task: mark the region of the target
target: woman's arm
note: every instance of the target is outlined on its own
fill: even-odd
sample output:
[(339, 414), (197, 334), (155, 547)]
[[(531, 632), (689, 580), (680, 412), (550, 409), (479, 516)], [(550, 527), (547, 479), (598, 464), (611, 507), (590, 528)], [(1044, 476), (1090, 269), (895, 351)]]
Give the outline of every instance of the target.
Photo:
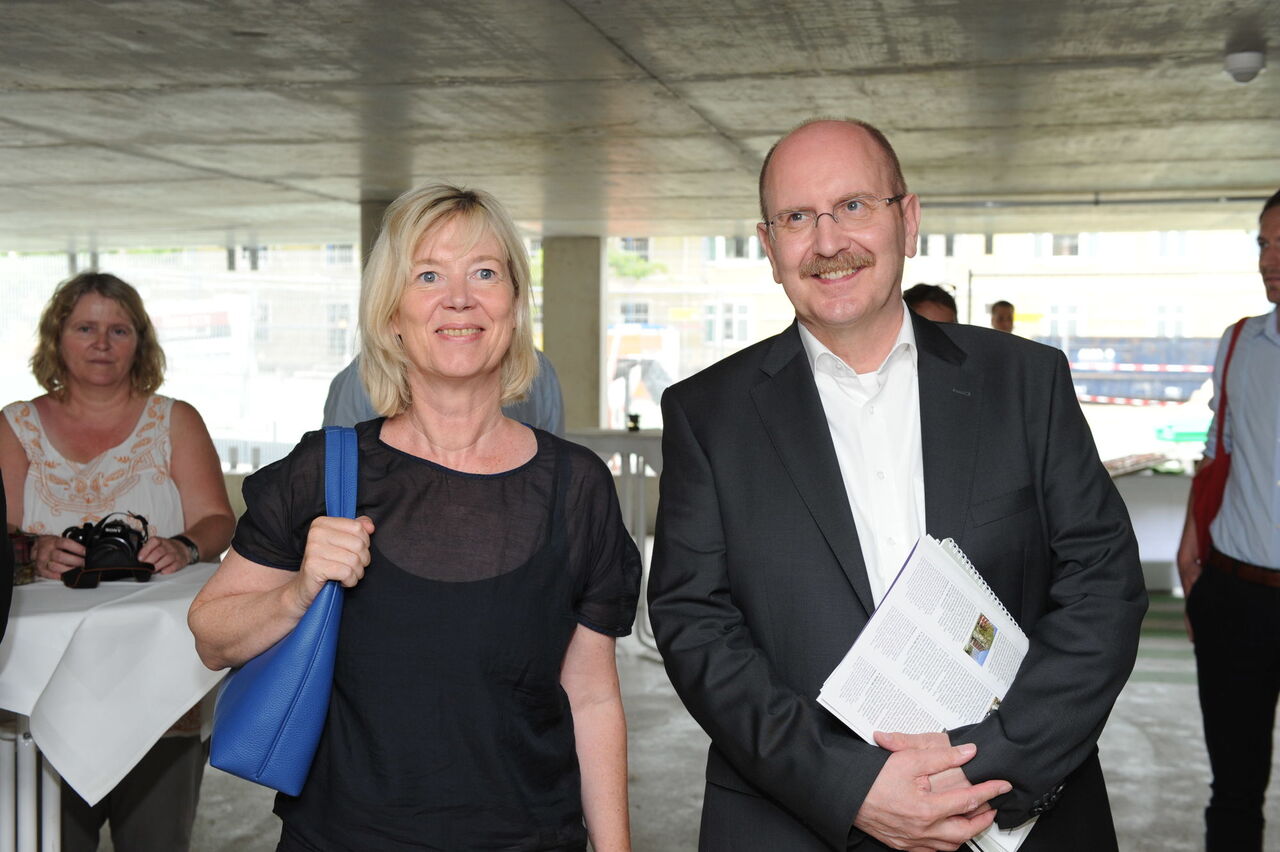
[(214, 670), (240, 665), (272, 646), (294, 628), (327, 580), (335, 580), (350, 588), (361, 579), (370, 560), (369, 541), (375, 526), (366, 515), (356, 519), (321, 517), (311, 523), (301, 566), (296, 572), (265, 566), (247, 559), (231, 548), (218, 569), (194, 599), (187, 620), (196, 641), (196, 651), (207, 667)]
[[(180, 496), (186, 527), (181, 532), (196, 544), (202, 560), (212, 561), (228, 547), (235, 524), (235, 518), (228, 499), (219, 461), (211, 439), (202, 418), (192, 406), (182, 401), (175, 401), (172, 407), (171, 437), (172, 441), (171, 474)], [(190, 561), (189, 550), (185, 544), (170, 538), (153, 538), (141, 549), (140, 558), (155, 565), (158, 572), (164, 574), (171, 573), (185, 567)]]
[(573, 634), (562, 666), (561, 683), (570, 702), (582, 785), (581, 793), (586, 825), (594, 852), (629, 852), (630, 842), (627, 785), (627, 751), (626, 726), (616, 667), (615, 639), (579, 625)]
[[(20, 530), (24, 519), (24, 495), (25, 483), (29, 470), (29, 460), (6, 417), (0, 416), (0, 476), (3, 480), (6, 509), (6, 525), (9, 532)], [(31, 558), (38, 576), (55, 579), (68, 569), (83, 565), (85, 549), (80, 543), (55, 535), (38, 535), (32, 546)]]

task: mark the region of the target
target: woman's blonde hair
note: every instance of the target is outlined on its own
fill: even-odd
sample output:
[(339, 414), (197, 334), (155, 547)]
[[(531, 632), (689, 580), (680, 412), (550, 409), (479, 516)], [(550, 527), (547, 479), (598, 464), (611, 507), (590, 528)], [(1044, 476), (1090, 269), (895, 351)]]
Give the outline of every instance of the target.
[(488, 192), (434, 183), (406, 192), (389, 205), (364, 271), (360, 302), (361, 376), (374, 410), (385, 417), (405, 411), (411, 401), (404, 350), (391, 328), (404, 291), (409, 282), (414, 253), (424, 236), (450, 223), (458, 223), (460, 237), (467, 241), (466, 250), (491, 233), (503, 246), (515, 301), (515, 331), (501, 365), (502, 405), (507, 405), (524, 397), (538, 369), (532, 333), (529, 263), (525, 247), (504, 207)]
[(163, 382), (166, 360), (153, 326), (139, 294), (131, 285), (111, 274), (92, 271), (79, 274), (59, 284), (44, 309), (39, 320), (37, 346), (29, 362), (34, 376), (44, 389), (59, 399), (65, 399), (67, 388), (67, 367), (60, 351), (60, 340), (63, 328), (79, 300), (88, 293), (95, 293), (118, 303), (128, 316), (136, 334), (137, 344), (130, 372), (132, 390), (139, 394), (150, 394), (160, 387)]

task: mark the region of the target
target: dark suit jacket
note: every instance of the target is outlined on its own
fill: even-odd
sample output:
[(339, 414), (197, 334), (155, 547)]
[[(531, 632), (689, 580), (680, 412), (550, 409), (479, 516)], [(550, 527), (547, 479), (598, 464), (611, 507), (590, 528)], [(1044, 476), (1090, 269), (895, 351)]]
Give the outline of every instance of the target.
[[(10, 540), (7, 535), (0, 544), (0, 640), (2, 640), (6, 631), (13, 589), (14, 571), (14, 555)], [(0, 520), (7, 517), (5, 494), (0, 486)]]
[[(863, 742), (815, 702), (823, 681), (844, 655), (874, 608), (863, 557), (824, 413), (796, 325), (788, 331), (754, 345), (669, 388), (664, 397), (664, 467), (649, 596), (651, 620), (673, 685), (693, 716), (711, 736), (707, 782), (740, 793), (735, 814), (704, 814), (704, 838), (719, 819), (752, 828), (764, 849), (779, 848), (762, 813), (776, 806), (822, 841), (811, 848), (883, 848), (850, 826), (889, 753)], [(1132, 667), (1147, 598), (1128, 514), (1097, 455), (1061, 352), (986, 328), (931, 323), (913, 316), (917, 346), (927, 532), (958, 541), (1031, 640), (1030, 650), (999, 712), (951, 739), (977, 743), (978, 753), (963, 769), (971, 781), (1005, 778), (1015, 789), (997, 800), (1000, 825), (1012, 826), (1053, 805), (1022, 849), (1104, 848), (1115, 843), (1095, 746), (1103, 724)], [(1079, 768), (1078, 778), (1057, 797), (1057, 787)], [(760, 825), (752, 826), (753, 802), (760, 805)], [(1049, 840), (1074, 832), (1066, 845)]]

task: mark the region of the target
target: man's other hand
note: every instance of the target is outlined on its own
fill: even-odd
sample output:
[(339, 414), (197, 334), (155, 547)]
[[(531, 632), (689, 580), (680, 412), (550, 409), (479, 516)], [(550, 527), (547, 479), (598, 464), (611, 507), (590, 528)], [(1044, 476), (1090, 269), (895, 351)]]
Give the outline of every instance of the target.
[(969, 783), (959, 768), (976, 754), (976, 746), (969, 743), (951, 747), (945, 734), (876, 734), (877, 743), (893, 752), (873, 784), (854, 821), (854, 826), (889, 846), (911, 852), (932, 852), (957, 849), (966, 841), (988, 828), (995, 819), (995, 811), (987, 804), (991, 798), (1009, 792), (1012, 788), (1007, 781), (993, 780), (974, 785)]

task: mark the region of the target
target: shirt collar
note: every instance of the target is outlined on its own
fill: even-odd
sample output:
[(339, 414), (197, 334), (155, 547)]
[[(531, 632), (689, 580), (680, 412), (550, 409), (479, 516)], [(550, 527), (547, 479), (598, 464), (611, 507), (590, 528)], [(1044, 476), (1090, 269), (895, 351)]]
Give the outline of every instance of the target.
[[(847, 369), (848, 374), (857, 375), (855, 371), (827, 347), (802, 323), (797, 324), (811, 370), (818, 373), (825, 361), (831, 365), (826, 372), (843, 372)], [(909, 356), (914, 367), (918, 367), (918, 350), (911, 315), (905, 303), (902, 302), (902, 320), (897, 338), (886, 357), (874, 372), (879, 373), (899, 351), (905, 351)]]
[(1264, 321), (1262, 325), (1261, 333), (1265, 336), (1273, 343), (1280, 345), (1280, 328), (1276, 325), (1280, 316), (1280, 304), (1274, 310), (1264, 316)]

